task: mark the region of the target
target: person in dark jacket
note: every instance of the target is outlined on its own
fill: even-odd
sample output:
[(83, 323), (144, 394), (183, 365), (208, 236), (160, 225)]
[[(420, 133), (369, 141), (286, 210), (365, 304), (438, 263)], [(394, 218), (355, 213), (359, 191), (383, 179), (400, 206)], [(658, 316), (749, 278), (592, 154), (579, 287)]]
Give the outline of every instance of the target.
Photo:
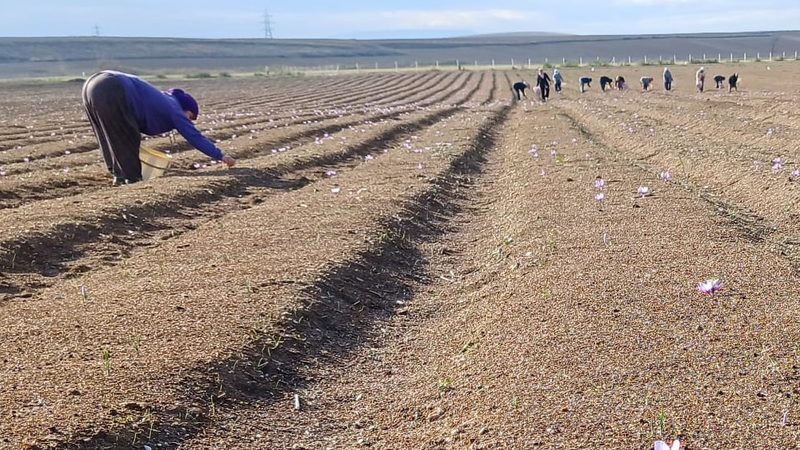
[(733, 92), (731, 91), (735, 89), (738, 93), (738, 84), (737, 86), (738, 80), (738, 73), (734, 73), (728, 78), (729, 88), (729, 92)]
[(527, 82), (523, 81), (519, 81), (515, 83), (514, 83), (512, 87), (516, 95), (516, 97), (518, 101), (522, 99), (522, 97), (526, 97), (525, 90), (529, 88), (529, 84)]
[(613, 79), (607, 76), (601, 76), (600, 79), (600, 83), (601, 91), (605, 91), (607, 86), (610, 89), (613, 85)]
[(724, 82), (726, 78), (725, 76), (721, 75), (718, 75), (714, 76), (715, 85), (716, 89), (724, 89)]
[(591, 87), (590, 83), (592, 82), (592, 78), (587, 76), (583, 76), (579, 78), (580, 90), (581, 93), (585, 92), (586, 88), (590, 88)]
[(548, 74), (540, 67), (538, 70), (536, 87), (537, 85), (541, 91), (541, 101), (546, 102), (549, 97), (550, 86), (551, 80)]
[(653, 77), (647, 76), (643, 76), (640, 78), (640, 82), (642, 86), (643, 91), (648, 91), (650, 86), (651, 85), (653, 81)]
[(199, 106), (192, 96), (180, 89), (161, 91), (147, 82), (133, 75), (115, 71), (101, 71), (88, 78), (82, 88), (82, 99), (84, 107), (100, 146), (107, 169), (114, 177), (114, 184), (133, 183), (142, 180), (142, 170), (139, 155), (142, 134), (157, 135), (176, 130), (194, 147), (213, 159), (223, 161), (229, 168), (235, 164), (234, 158), (224, 154), (216, 145), (198, 131), (192, 122), (199, 116)]
[(664, 69), (663, 76), (664, 87), (666, 91), (670, 91), (672, 90), (672, 86), (674, 79), (672, 74), (669, 68), (665, 67)]
[(625, 89), (626, 87), (625, 78), (622, 76), (617, 76), (615, 80), (615, 85), (617, 89), (621, 91)]

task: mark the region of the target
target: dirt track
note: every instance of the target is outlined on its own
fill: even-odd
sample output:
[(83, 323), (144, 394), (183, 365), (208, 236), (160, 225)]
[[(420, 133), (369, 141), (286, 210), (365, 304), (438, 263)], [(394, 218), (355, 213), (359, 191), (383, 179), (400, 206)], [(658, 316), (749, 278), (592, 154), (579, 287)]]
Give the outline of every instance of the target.
[[(0, 107), (14, 114), (1, 121), (0, 196), (0, 448), (376, 448), (586, 448), (603, 441), (608, 448), (650, 449), (655, 438), (680, 438), (687, 449), (739, 448), (757, 438), (764, 448), (790, 448), (800, 441), (798, 395), (797, 225), (796, 134), (800, 86), (787, 84), (796, 68), (788, 64), (740, 66), (744, 82), (740, 93), (694, 92), (687, 87), (691, 68), (679, 68), (677, 92), (576, 92), (574, 84), (546, 105), (510, 102), (509, 82), (530, 72), (382, 74), (276, 82), (229, 80), (196, 82), (188, 87), (204, 100), (202, 128), (241, 161), (237, 169), (192, 168), (203, 156), (162, 136), (149, 142), (176, 155), (179, 169), (153, 183), (110, 188), (75, 96), (80, 86), (17, 86)], [(702, 296), (694, 285), (715, 275), (726, 282), (720, 295)], [(19, 100), (43, 89), (42, 100), (61, 108), (53, 110)], [(597, 175), (607, 181), (604, 202), (595, 201)], [(629, 81), (648, 68), (622, 69)], [(657, 178), (663, 169), (672, 172), (672, 182)], [(579, 73), (565, 70), (569, 84)]]

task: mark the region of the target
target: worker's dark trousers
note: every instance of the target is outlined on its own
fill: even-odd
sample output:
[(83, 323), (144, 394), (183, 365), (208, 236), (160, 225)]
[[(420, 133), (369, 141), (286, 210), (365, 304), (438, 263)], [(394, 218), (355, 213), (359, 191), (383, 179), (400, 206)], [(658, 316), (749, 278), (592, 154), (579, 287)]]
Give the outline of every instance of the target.
[(128, 103), (122, 81), (112, 73), (106, 72), (100, 72), (93, 75), (85, 82), (82, 92), (83, 104), (102, 151), (103, 156), (108, 170), (115, 178), (115, 183), (129, 183), (140, 181), (142, 177), (141, 163), (139, 159), (139, 150), (141, 142), (141, 136), (135, 116)]

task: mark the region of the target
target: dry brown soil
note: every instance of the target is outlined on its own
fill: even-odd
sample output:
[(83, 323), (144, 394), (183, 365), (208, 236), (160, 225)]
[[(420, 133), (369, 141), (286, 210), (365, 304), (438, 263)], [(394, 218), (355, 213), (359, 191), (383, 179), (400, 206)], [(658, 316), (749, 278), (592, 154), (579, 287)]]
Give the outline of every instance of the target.
[[(693, 90), (694, 67), (676, 67), (677, 90), (641, 92), (634, 83), (642, 74), (660, 75), (660, 67), (564, 69), (567, 85), (547, 103), (511, 101), (510, 82), (532, 78), (532, 71), (387, 73), (323, 78), (264, 80), (233, 79), (185, 82), (201, 101), (200, 128), (240, 161), (232, 170), (211, 164), (179, 138), (155, 137), (147, 144), (174, 153), (177, 166), (161, 179), (112, 188), (79, 102), (80, 83), (0, 85), (0, 335), (0, 449), (440, 449), (649, 449), (655, 439), (680, 439), (685, 449), (796, 448), (800, 439), (800, 343), (798, 187), (799, 65), (790, 62), (707, 67), (710, 76), (740, 71), (740, 92)], [(623, 74), (634, 87), (626, 91), (578, 93), (575, 81), (581, 74)], [(700, 294), (695, 285), (708, 278), (722, 278), (725, 287), (713, 296)], [(604, 201), (596, 201), (596, 177), (605, 179)]]

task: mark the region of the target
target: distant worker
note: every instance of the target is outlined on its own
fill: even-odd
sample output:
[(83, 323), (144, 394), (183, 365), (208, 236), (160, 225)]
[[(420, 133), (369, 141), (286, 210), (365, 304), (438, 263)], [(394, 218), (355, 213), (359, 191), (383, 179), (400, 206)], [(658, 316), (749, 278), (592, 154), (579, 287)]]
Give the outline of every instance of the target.
[(625, 89), (626, 89), (627, 86), (625, 82), (625, 78), (622, 76), (617, 76), (615, 80), (615, 85), (617, 89), (621, 91)]
[(664, 89), (667, 91), (671, 91), (672, 87), (673, 80), (673, 76), (669, 68), (665, 66), (663, 74)]
[(583, 76), (579, 78), (580, 90), (581, 93), (585, 92), (586, 88), (590, 88), (591, 87), (590, 83), (592, 82), (592, 78), (587, 76)]
[(704, 67), (701, 67), (697, 70), (696, 75), (696, 86), (698, 90), (698, 92), (702, 93), (704, 89), (705, 74)]
[(606, 87), (611, 88), (613, 84), (613, 79), (607, 76), (601, 76), (599, 80), (601, 89), (601, 91), (605, 91)]
[(724, 82), (726, 78), (725, 76), (721, 75), (716, 75), (715, 77), (714, 75), (715, 87), (717, 89), (724, 89)]
[(234, 158), (226, 155), (209, 140), (200, 133), (192, 122), (199, 116), (199, 106), (192, 96), (180, 89), (161, 91), (147, 82), (133, 75), (115, 71), (101, 71), (89, 77), (82, 87), (82, 101), (100, 146), (107, 169), (114, 177), (114, 184), (124, 184), (142, 181), (142, 169), (139, 157), (141, 134), (158, 135), (175, 129), (194, 147), (215, 160), (222, 160), (229, 168), (235, 164)]
[(555, 90), (557, 92), (561, 92), (562, 89), (563, 77), (559, 70), (560, 69), (555, 68), (553, 73), (553, 77)]
[(738, 93), (738, 82), (739, 76), (738, 78), (738, 73), (733, 73), (728, 79), (729, 88), (729, 92), (733, 92), (731, 91), (735, 89)]
[(525, 90), (529, 88), (530, 87), (528, 83), (524, 81), (519, 81), (513, 84), (513, 89), (516, 95), (516, 97), (518, 101), (522, 99), (522, 97), (526, 97)]
[(550, 84), (551, 80), (548, 74), (541, 68), (538, 69), (537, 80), (536, 84), (541, 90), (541, 99), (544, 103), (549, 96), (550, 88)]
[(648, 91), (650, 86), (655, 78), (648, 76), (643, 76), (640, 78), (640, 82), (642, 86), (643, 91)]

